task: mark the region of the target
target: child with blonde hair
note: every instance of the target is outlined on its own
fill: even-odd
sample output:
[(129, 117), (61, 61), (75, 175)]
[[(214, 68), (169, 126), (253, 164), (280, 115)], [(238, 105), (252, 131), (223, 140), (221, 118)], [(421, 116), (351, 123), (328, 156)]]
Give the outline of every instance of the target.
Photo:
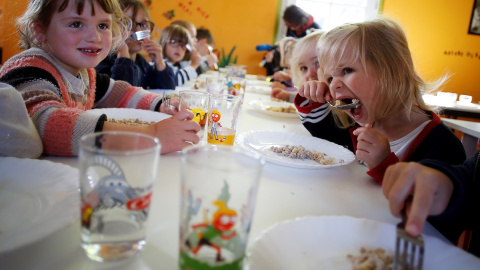
[[(340, 26), (323, 35), (318, 42), (317, 47), (319, 65), (318, 76), (321, 82), (306, 82), (300, 88), (295, 103), (300, 112), (305, 115), (302, 120), (306, 128), (315, 136), (323, 138), (328, 132), (330, 141), (346, 146), (356, 153), (357, 157), (365, 163), (369, 169), (368, 174), (381, 183), (387, 167), (400, 161), (418, 161), (424, 159), (432, 159), (454, 164), (462, 163), (466, 158), (463, 146), (457, 137), (442, 122), (436, 113), (423, 102), (422, 95), (424, 91), (434, 91), (445, 81), (445, 77), (432, 84), (424, 83), (416, 74), (405, 34), (397, 23), (387, 18), (381, 18), (376, 20)], [(348, 122), (337, 121), (337, 125), (346, 129), (332, 128), (332, 118), (330, 110), (317, 110), (327, 106), (326, 102), (357, 103), (356, 106), (336, 115), (341, 117), (347, 114), (356, 124), (349, 128)]]
[(94, 67), (107, 56), (111, 49), (116, 50), (126, 37), (128, 21), (116, 0), (88, 0), (84, 1), (64, 0), (31, 0), (26, 11), (19, 20), (18, 25), (22, 39), (22, 45), (28, 49), (12, 57), (0, 68), (0, 81), (8, 83), (21, 92), (29, 114), (35, 125), (42, 140), (44, 153), (49, 155), (70, 156), (78, 155), (79, 138), (85, 134), (101, 131), (131, 131), (158, 137), (162, 144), (162, 154), (180, 150), (191, 142), (198, 143), (199, 139), (196, 133), (200, 130), (200, 126), (192, 120), (194, 114), (185, 110), (176, 113), (172, 117), (148, 126), (131, 126), (107, 121), (107, 115), (98, 115), (88, 112), (93, 108), (131, 108), (174, 113), (161, 102), (162, 97), (122, 81), (115, 81), (106, 76), (95, 72)]

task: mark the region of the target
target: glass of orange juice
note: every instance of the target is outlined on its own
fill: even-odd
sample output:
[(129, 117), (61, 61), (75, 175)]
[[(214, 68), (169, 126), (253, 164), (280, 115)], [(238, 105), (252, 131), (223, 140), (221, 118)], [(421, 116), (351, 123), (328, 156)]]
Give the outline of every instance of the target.
[(207, 91), (189, 90), (183, 90), (179, 92), (179, 108), (180, 110), (184, 109), (188, 109), (194, 113), (194, 117), (192, 120), (200, 124), (201, 129), (197, 135), (198, 135), (201, 140), (203, 138), (208, 116), (209, 104), (210, 99), (210, 95)]
[(242, 96), (238, 96), (226, 94), (210, 95), (210, 104), (208, 120), (208, 126), (207, 143), (214, 144), (233, 145), (236, 131), (236, 128), (242, 103)]

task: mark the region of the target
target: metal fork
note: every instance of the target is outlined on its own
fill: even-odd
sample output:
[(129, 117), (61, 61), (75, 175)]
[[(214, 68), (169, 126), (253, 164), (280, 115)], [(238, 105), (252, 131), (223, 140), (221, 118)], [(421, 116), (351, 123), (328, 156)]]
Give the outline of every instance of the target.
[(402, 221), (397, 224), (397, 233), (394, 264), (393, 270), (398, 270), (421, 270), (423, 266), (424, 244), (423, 238), (420, 234), (418, 237), (413, 237), (407, 234), (405, 230), (405, 227), (407, 219), (406, 211), (406, 207), (404, 207), (401, 212), (402, 217)]
[(333, 104), (329, 101), (326, 102), (330, 105), (329, 106), (343, 110), (347, 110), (360, 107), (363, 104), (359, 103), (352, 103), (344, 105), (337, 106)]
[(150, 37), (151, 35), (151, 31), (149, 30), (142, 30), (144, 31), (140, 31), (134, 32), (131, 36), (131, 37), (133, 41), (137, 41), (145, 39)]
[(170, 100), (172, 96), (167, 94), (164, 91), (162, 98), (162, 104), (163, 104), (167, 107), (173, 111), (175, 110), (173, 109), (177, 109), (172, 105), (170, 104)]

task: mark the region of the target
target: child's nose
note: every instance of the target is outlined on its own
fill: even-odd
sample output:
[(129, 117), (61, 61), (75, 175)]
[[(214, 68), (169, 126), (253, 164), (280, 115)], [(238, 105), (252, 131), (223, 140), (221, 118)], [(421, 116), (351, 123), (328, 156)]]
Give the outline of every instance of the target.
[(101, 40), (100, 34), (98, 30), (97, 32), (97, 29), (92, 29), (92, 30), (88, 32), (87, 39), (87, 41), (93, 42), (97, 42)]
[(308, 69), (308, 78), (310, 78), (312, 80), (317, 80), (318, 78), (316, 70), (312, 69)]
[(333, 77), (330, 82), (329, 85), (330, 92), (335, 96), (335, 92), (342, 87), (343, 83), (342, 82), (339, 78)]

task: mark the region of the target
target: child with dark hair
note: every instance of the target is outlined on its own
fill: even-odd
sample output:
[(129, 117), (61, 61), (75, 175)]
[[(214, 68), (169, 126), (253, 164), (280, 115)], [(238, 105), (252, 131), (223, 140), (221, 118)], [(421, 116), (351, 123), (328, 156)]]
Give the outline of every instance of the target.
[(170, 25), (163, 30), (159, 40), (159, 42), (164, 52), (165, 61), (173, 70), (176, 81), (176, 85), (180, 86), (191, 80), (196, 78), (198, 75), (196, 71), (200, 61), (192, 61), (191, 65), (186, 66), (182, 68), (180, 62), (187, 59), (187, 50), (192, 50), (194, 46), (193, 41), (188, 31), (185, 27), (178, 25)]
[[(139, 0), (120, 0), (123, 12), (132, 20), (130, 35), (121, 46), (119, 50), (110, 54), (98, 65), (95, 68), (97, 72), (105, 74), (116, 80), (123, 80), (128, 82), (134, 86), (139, 86), (145, 89), (175, 89), (175, 79), (173, 71), (171, 67), (167, 66), (163, 59), (163, 52), (161, 46), (156, 42), (147, 37), (137, 41), (134, 33), (138, 31), (148, 31), (153, 32), (155, 25), (151, 20), (148, 10), (144, 3)], [(141, 53), (143, 51), (149, 55), (151, 61), (148, 62)]]

